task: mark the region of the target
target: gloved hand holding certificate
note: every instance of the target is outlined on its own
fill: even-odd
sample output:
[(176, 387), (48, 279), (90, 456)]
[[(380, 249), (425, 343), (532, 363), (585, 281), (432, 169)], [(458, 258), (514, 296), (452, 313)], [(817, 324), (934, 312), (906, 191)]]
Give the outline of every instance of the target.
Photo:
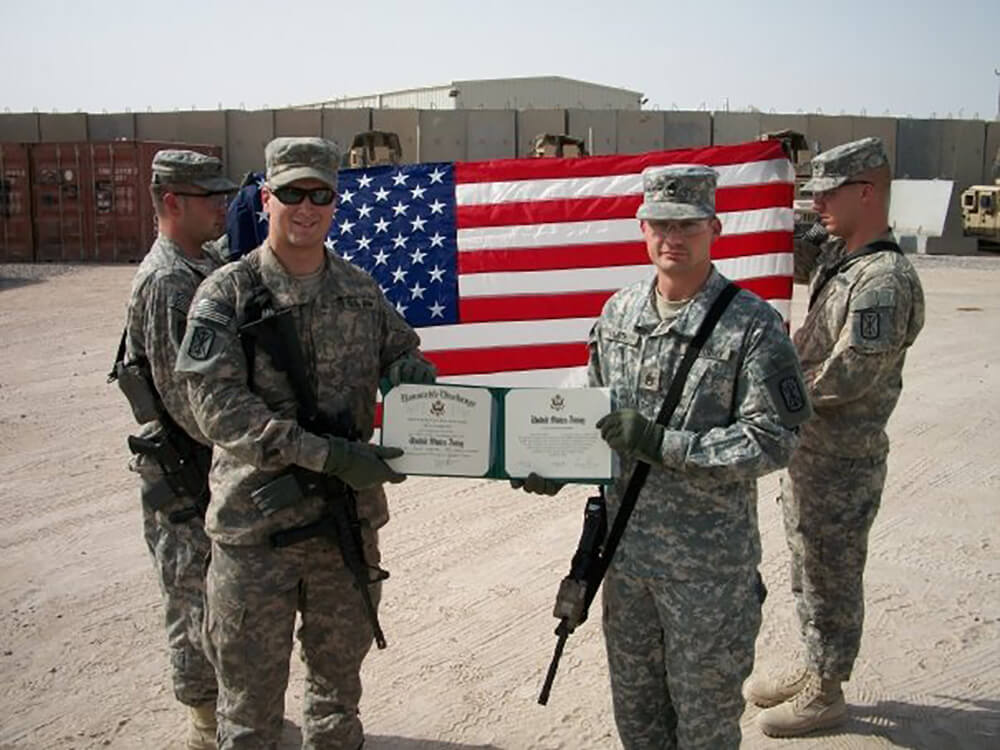
[(395, 470), (404, 474), (504, 478), (522, 478), (533, 472), (561, 482), (598, 483), (610, 481), (616, 469), (614, 454), (604, 441), (595, 425), (598, 419), (611, 410), (609, 390), (596, 388), (492, 388), (438, 384), (425, 385), (400, 385), (387, 392), (383, 401), (382, 445), (402, 447), (404, 456), (386, 461)]

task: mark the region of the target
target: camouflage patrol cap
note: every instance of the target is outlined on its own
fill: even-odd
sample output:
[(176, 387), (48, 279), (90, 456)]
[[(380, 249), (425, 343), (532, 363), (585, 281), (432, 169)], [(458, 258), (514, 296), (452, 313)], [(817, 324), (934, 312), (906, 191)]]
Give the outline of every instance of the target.
[(868, 137), (837, 146), (814, 157), (811, 162), (812, 178), (803, 185), (801, 189), (806, 192), (824, 192), (838, 187), (862, 172), (888, 164), (888, 157), (881, 139), (876, 137)]
[(709, 219), (715, 216), (715, 184), (719, 175), (714, 169), (698, 164), (675, 164), (665, 167), (648, 167), (642, 171), (642, 185), (643, 195), (642, 204), (634, 216), (638, 219), (668, 220), (677, 219)]
[(317, 179), (336, 189), (338, 180), (337, 175), (341, 156), (339, 146), (333, 141), (318, 137), (278, 137), (269, 142), (265, 148), (266, 178), (268, 185), (274, 188), (279, 188), (301, 179)]
[(644, 199), (636, 214), (637, 219), (654, 220), (677, 220), (710, 218), (715, 216), (715, 194), (717, 173), (714, 169), (701, 165), (672, 165), (661, 167), (649, 167), (642, 172)]
[(222, 161), (216, 157), (189, 150), (166, 149), (156, 152), (152, 162), (152, 185), (192, 185), (212, 193), (236, 191), (238, 186), (224, 175)]

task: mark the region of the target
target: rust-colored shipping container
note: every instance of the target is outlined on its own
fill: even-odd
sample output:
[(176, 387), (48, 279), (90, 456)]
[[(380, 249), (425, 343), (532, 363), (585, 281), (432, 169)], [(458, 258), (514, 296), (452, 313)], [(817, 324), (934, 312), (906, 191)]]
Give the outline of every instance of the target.
[(8, 251), (5, 244), (0, 259), (17, 260), (118, 262), (141, 260), (155, 238), (155, 216), (149, 191), (152, 158), (162, 148), (182, 148), (222, 157), (219, 146), (158, 142), (114, 141), (106, 142), (3, 144), (4, 153), (12, 153), (11, 163), (21, 163), (12, 173), (20, 175), (18, 183), (24, 214), (18, 221), (5, 219), (4, 227), (19, 241)]
[(31, 213), (30, 166), (27, 146), (20, 144), (0, 144), (0, 262), (26, 262), (34, 260), (34, 248)]
[(103, 262), (138, 261), (143, 257), (156, 237), (155, 215), (148, 189), (152, 175), (151, 162), (157, 151), (168, 148), (180, 148), (194, 150), (221, 158), (221, 148), (217, 146), (154, 142), (109, 142), (89, 144), (94, 192), (90, 247), (94, 248), (94, 259)]
[(92, 208), (92, 182), (90, 172), (89, 143), (38, 143), (29, 146), (31, 168), (32, 210), (36, 261), (75, 261), (92, 260), (86, 247), (88, 221)]

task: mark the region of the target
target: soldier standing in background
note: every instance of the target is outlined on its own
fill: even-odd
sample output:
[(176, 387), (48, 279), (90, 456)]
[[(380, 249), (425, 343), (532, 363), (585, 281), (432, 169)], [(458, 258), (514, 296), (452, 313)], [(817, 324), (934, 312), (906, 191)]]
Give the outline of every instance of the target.
[(805, 321), (794, 335), (815, 417), (802, 427), (802, 439), (782, 480), (782, 509), (791, 559), (792, 588), (806, 657), (804, 667), (776, 680), (754, 679), (746, 686), (749, 700), (766, 708), (757, 721), (765, 734), (780, 737), (795, 736), (842, 722), (847, 713), (841, 684), (849, 679), (860, 644), (864, 612), (863, 580), (868, 534), (881, 501), (889, 443), (885, 427), (900, 395), (906, 350), (912, 345), (924, 323), (924, 297), (918, 276), (893, 239), (888, 223), (891, 172), (881, 139), (866, 138), (825, 151), (812, 161), (812, 178), (803, 188), (812, 193), (821, 221), (834, 240), (807, 253), (803, 244), (796, 254), (796, 279), (810, 283), (810, 305)]
[(219, 260), (203, 251), (203, 244), (218, 237), (224, 226), (226, 195), (237, 187), (223, 175), (221, 160), (192, 151), (161, 150), (154, 156), (150, 189), (158, 223), (158, 236), (139, 267), (132, 286), (123, 341), (113, 373), (143, 427), (138, 436), (128, 439), (134, 455), (130, 467), (140, 475), (144, 536), (155, 563), (163, 598), (175, 697), (191, 709), (187, 747), (194, 750), (215, 748), (216, 675), (203, 650), (200, 638), (204, 590), (204, 573), (210, 546), (203, 525), (211, 447), (192, 418), (184, 389), (177, 384), (174, 369), (178, 349), (185, 332), (188, 308), (197, 287), (219, 264)]
[[(375, 612), (362, 605), (367, 594), (377, 606), (380, 589), (377, 529), (389, 520), (383, 483), (404, 480), (382, 460), (402, 455), (400, 450), (371, 445), (377, 384), (382, 376), (393, 382), (434, 382), (434, 368), (418, 354), (419, 337), (387, 302), (370, 275), (323, 248), (336, 206), (339, 153), (335, 143), (321, 138), (278, 138), (268, 143), (262, 200), (269, 217), (268, 239), (257, 249), (214, 274), (197, 292), (176, 367), (186, 382), (192, 413), (217, 452), (211, 475), (212, 498), (205, 525), (212, 540), (205, 619), (206, 648), (219, 676), (219, 750), (276, 747), (281, 732), (296, 612), (303, 622), (297, 633), (306, 667), (302, 747), (355, 750), (364, 743), (358, 708), (361, 693), (360, 668), (376, 629)], [(339, 525), (346, 508), (351, 528)], [(351, 556), (351, 549), (363, 551), (363, 561)]]
[[(603, 619), (616, 724), (625, 749), (704, 748), (735, 750), (741, 742), (742, 685), (752, 668), (763, 590), (757, 570), (761, 554), (756, 511), (758, 477), (786, 465), (797, 439), (797, 428), (810, 414), (798, 361), (779, 314), (766, 302), (744, 290), (733, 297), (694, 362), (672, 419), (665, 427), (654, 422), (689, 343), (730, 282), (713, 267), (709, 250), (722, 231), (715, 209), (716, 171), (704, 166), (671, 166), (644, 171), (644, 201), (636, 214), (657, 276), (618, 291), (607, 303), (590, 336), (589, 385), (610, 388), (615, 410), (597, 423), (603, 438), (622, 458), (622, 473), (608, 493), (609, 522), (614, 518), (638, 460), (652, 466), (603, 585)], [(560, 485), (535, 475), (511, 483), (531, 492), (554, 494)]]

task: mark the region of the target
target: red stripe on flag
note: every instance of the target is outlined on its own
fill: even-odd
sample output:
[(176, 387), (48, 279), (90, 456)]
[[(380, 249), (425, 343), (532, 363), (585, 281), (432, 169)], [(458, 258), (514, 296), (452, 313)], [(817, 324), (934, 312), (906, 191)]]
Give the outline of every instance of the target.
[(792, 233), (788, 231), (769, 231), (736, 235), (722, 235), (713, 245), (711, 251), (711, 258), (715, 260), (756, 255), (789, 252), (793, 251), (793, 242)]
[(542, 319), (555, 319), (585, 317), (595, 317), (599, 315), (605, 302), (617, 289), (610, 290), (557, 294), (513, 295), (465, 298), (459, 301), (459, 320), (463, 323), (535, 320)]
[(636, 241), (569, 246), (555, 246), (536, 248), (464, 251), (458, 253), (458, 274), (469, 274), (493, 272), (533, 271), (635, 265), (650, 261), (644, 243), (641, 239)]
[(586, 365), (588, 358), (587, 342), (577, 342), (537, 345), (484, 348), (444, 351), (424, 351), (425, 356), (436, 365), (439, 377), (485, 373), (572, 367)]
[[(577, 199), (545, 200), (462, 206), (456, 207), (456, 226), (460, 229), (544, 223), (573, 222), (633, 218), (643, 198), (638, 194)], [(716, 194), (716, 209), (719, 213), (791, 206), (795, 188), (789, 183), (767, 183), (719, 189)]]
[(749, 291), (766, 300), (779, 299), (791, 299), (792, 293), (792, 279), (787, 276), (770, 276), (741, 280), (736, 282), (738, 286)]
[(477, 162), (455, 162), (455, 177), (457, 184), (505, 181), (555, 179), (571, 177), (601, 177), (615, 175), (640, 173), (645, 167), (668, 164), (699, 164), (719, 166), (774, 159), (787, 158), (780, 143), (776, 141), (763, 141), (737, 145), (663, 151), (627, 156), (616, 155), (575, 158), (508, 159)]
[[(537, 248), (461, 251), (458, 255), (458, 270), (460, 274), (555, 270), (577, 268), (594, 268), (641, 264), (649, 261), (644, 242), (639, 238), (635, 241), (581, 245), (554, 246)], [(788, 231), (772, 231), (720, 237), (712, 247), (711, 255), (714, 260), (788, 252), (792, 252), (792, 236)]]
[[(501, 322), (592, 317), (599, 316), (605, 302), (617, 289), (610, 290), (560, 294), (513, 295), (463, 298), (459, 304), (459, 319), (464, 323)], [(741, 280), (737, 280), (738, 285), (751, 291), (764, 299), (791, 299), (792, 282), (789, 276), (770, 276)]]

